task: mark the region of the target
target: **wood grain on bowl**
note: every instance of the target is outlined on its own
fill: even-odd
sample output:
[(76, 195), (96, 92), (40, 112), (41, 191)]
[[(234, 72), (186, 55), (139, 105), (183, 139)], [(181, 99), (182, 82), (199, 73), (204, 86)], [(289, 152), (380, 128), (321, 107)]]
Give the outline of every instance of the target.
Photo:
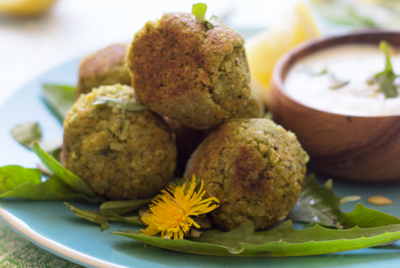
[(336, 45), (350, 43), (371, 43), (378, 44), (383, 39), (396, 46), (400, 46), (400, 32), (378, 32), (376, 33), (359, 33), (316, 40), (300, 45), (287, 53), (277, 63), (274, 70), (270, 95), (270, 108), (277, 123), (294, 132), (304, 148), (309, 154), (311, 158), (310, 164), (312, 168), (332, 176), (353, 180), (379, 182), (400, 181), (400, 115), (365, 117), (340, 115), (313, 109), (297, 102), (285, 93), (283, 86), (283, 82), (290, 67), (298, 60), (316, 51)]

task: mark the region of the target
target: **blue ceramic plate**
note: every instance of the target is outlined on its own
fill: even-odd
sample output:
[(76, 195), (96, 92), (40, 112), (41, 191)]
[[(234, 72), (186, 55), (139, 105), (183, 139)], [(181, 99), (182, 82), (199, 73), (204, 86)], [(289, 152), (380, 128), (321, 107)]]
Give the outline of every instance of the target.
[[(38, 202), (15, 200), (0, 200), (0, 216), (15, 230), (36, 244), (60, 256), (85, 266), (100, 267), (238, 267), (284, 267), (291, 265), (298, 267), (400, 267), (400, 242), (388, 246), (335, 254), (307, 257), (275, 258), (250, 258), (218, 257), (193, 255), (170, 251), (148, 246), (130, 239), (110, 234), (110, 230), (129, 229), (133, 227), (118, 223), (111, 223), (109, 230), (101, 232), (99, 226), (78, 218), (66, 207), (60, 202)], [(78, 60), (72, 60), (38, 77), (23, 87), (0, 106), (0, 166), (14, 164), (30, 167), (35, 167), (39, 161), (35, 154), (29, 151), (14, 141), (10, 134), (10, 129), (17, 124), (29, 121), (38, 121), (44, 131), (44, 138), (58, 138), (62, 136), (62, 124), (49, 111), (43, 102), (41, 88), (41, 83), (76, 84), (78, 65)], [(400, 217), (400, 184), (390, 184), (382, 185), (346, 182), (334, 179), (334, 190), (339, 196), (356, 195), (362, 196), (361, 202), (368, 207), (375, 208)], [(383, 195), (393, 200), (394, 205), (379, 207), (371, 205), (366, 202), (366, 198), (373, 195)], [(74, 202), (72, 204), (81, 208), (96, 209), (96, 205)], [(344, 210), (349, 211), (353, 209), (354, 204), (346, 204)], [(319, 180), (322, 184), (326, 180), (320, 176)]]

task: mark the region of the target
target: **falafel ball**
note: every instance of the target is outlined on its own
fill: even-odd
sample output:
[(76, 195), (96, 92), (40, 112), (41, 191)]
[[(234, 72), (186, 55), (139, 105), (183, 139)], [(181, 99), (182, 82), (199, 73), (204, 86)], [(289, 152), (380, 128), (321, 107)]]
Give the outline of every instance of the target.
[(194, 174), (198, 178), (204, 180), (205, 189), (208, 195), (217, 197), (222, 204), (211, 213), (214, 221), (222, 230), (232, 230), (249, 220), (253, 220), (256, 230), (263, 230), (273, 226), (285, 218), (297, 200), (302, 188), (302, 182), (305, 176), (308, 155), (302, 148), (295, 135), (268, 119), (231, 119), (230, 121), (219, 126), (211, 133), (207, 137), (196, 150), (188, 162), (185, 173), (185, 178), (191, 178)]
[(131, 80), (129, 68), (127, 67), (125, 58), (128, 44), (114, 44), (95, 52), (83, 58), (81, 61), (79, 69), (79, 79), (76, 94), (77, 99), (81, 93), (89, 93), (94, 88), (103, 85), (111, 85), (118, 84), (131, 85)]
[(135, 35), (127, 54), (127, 63), (132, 73), (132, 82), (138, 97), (142, 103), (148, 106), (155, 112), (176, 120), (189, 127), (197, 129), (206, 129), (223, 122), (235, 116), (248, 101), (250, 94), (250, 75), (244, 47), (244, 40), (240, 35), (222, 23), (214, 28), (209, 29), (206, 22), (197, 20), (194, 15), (186, 13), (165, 13), (160, 20), (147, 22), (143, 29), (139, 30)]
[(113, 108), (106, 106), (92, 104), (100, 97), (105, 97), (136, 102), (134, 91), (131, 87), (118, 84), (111, 86), (103, 86), (96, 88), (89, 94), (82, 94), (72, 108), (68, 112), (64, 122), (64, 142), (62, 156), (63, 165), (68, 169), (80, 177), (98, 194), (114, 200), (125, 199), (147, 198), (156, 195), (173, 177), (176, 161), (176, 148), (170, 127), (163, 118), (150, 110), (134, 111), (129, 111), (117, 106)]

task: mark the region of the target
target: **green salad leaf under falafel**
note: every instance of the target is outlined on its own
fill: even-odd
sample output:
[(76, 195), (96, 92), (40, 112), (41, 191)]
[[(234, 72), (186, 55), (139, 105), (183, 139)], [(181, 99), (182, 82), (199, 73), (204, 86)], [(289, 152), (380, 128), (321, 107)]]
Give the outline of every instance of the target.
[(70, 201), (75, 200), (82, 200), (97, 203), (102, 201), (102, 198), (90, 197), (78, 191), (72, 190), (69, 186), (59, 179), (56, 175), (52, 175), (50, 178), (43, 182), (41, 180), (41, 172), (37, 169), (24, 168), (20, 166), (12, 166), (5, 166), (0, 168), (0, 175), (2, 178), (2, 182), (0, 188), (0, 198), (19, 198), (33, 200), (59, 200), (63, 201), (68, 200)]
[(110, 232), (113, 234), (119, 235), (134, 239), (150, 245), (166, 249), (188, 253), (204, 255), (225, 256), (256, 257), (278, 257), (301, 256), (316, 255), (347, 251), (383, 244), (394, 241), (400, 238), (400, 225), (390, 225), (381, 227), (369, 228), (364, 228), (356, 227), (346, 230), (328, 229), (318, 225), (312, 227), (304, 230), (296, 230), (292, 228), (292, 221), (287, 221), (274, 229), (267, 231), (255, 231), (255, 227), (252, 221), (248, 221), (234, 230), (229, 232), (223, 232), (219, 230), (212, 230), (204, 232), (199, 238), (195, 238), (171, 240), (152, 236), (146, 236), (142, 235), (137, 232)]
[[(306, 177), (301, 199), (309, 201), (318, 199), (325, 195), (328, 200), (322, 206), (311, 207), (303, 202), (298, 202), (299, 206), (291, 217), (299, 221), (314, 223), (313, 227), (302, 230), (293, 229), (291, 219), (287, 220), (277, 227), (267, 231), (257, 231), (257, 226), (251, 221), (247, 221), (232, 231), (226, 232), (215, 230), (206, 231), (198, 237), (188, 237), (184, 240), (170, 240), (157, 237), (144, 235), (139, 232), (131, 231), (111, 232), (114, 234), (124, 236), (151, 245), (171, 250), (203, 255), (257, 257), (276, 257), (301, 256), (325, 254), (358, 249), (390, 243), (400, 238), (400, 220), (394, 216), (357, 204), (353, 212), (343, 214), (338, 207), (341, 203), (357, 200), (354, 196), (338, 199), (332, 190), (330, 180), (323, 187), (319, 186), (314, 175)], [(350, 229), (333, 229), (338, 225), (315, 224), (311, 217), (329, 218), (321, 213), (331, 210), (338, 215), (338, 222), (342, 224), (341, 226)]]
[(84, 194), (89, 197), (94, 199), (95, 203), (96, 202), (104, 200), (96, 194), (85, 182), (73, 173), (64, 167), (57, 161), (44, 151), (40, 147), (38, 143), (33, 143), (31, 147), (32, 149), (37, 155), (45, 166), (49, 170), (55, 175), (65, 184), (70, 187), (73, 191)]
[(330, 228), (346, 229), (358, 226), (364, 228), (383, 226), (394, 224), (400, 224), (400, 220), (396, 217), (373, 209), (368, 208), (359, 203), (358, 203), (353, 211), (349, 213), (344, 213), (340, 208), (342, 204), (361, 199), (357, 196), (349, 196), (342, 198), (338, 198), (335, 194), (332, 188), (332, 179), (328, 180), (323, 187), (319, 185), (314, 174), (306, 177), (303, 182), (303, 189), (296, 203), (288, 215), (288, 219), (294, 222), (299, 222), (308, 223), (303, 227), (308, 227), (317, 224)]
[(87, 184), (81, 179), (60, 165), (58, 161), (45, 152), (38, 143), (34, 143), (31, 148), (39, 157), (52, 174), (47, 180), (42, 181), (42, 172), (38, 169), (25, 168), (20, 166), (14, 165), (0, 167), (0, 175), (2, 178), (0, 185), (0, 198), (18, 198), (32, 200), (38, 200), (83, 201), (87, 201), (93, 203), (101, 203), (99, 211), (77, 209), (68, 203), (64, 203), (78, 216), (92, 222), (101, 224), (102, 230), (108, 229), (108, 221), (118, 222), (119, 221), (135, 225), (144, 225), (138, 216), (126, 215), (129, 213), (137, 210), (150, 202), (152, 198), (143, 199), (107, 201), (93, 193)]
[[(390, 242), (400, 238), (400, 229), (399, 220), (395, 217), (378, 211), (365, 208), (358, 204), (353, 212), (347, 213), (349, 219), (353, 219), (353, 224), (363, 226), (362, 222), (369, 222), (368, 228), (355, 227), (347, 230), (333, 230), (319, 225), (303, 230), (296, 230), (292, 229), (291, 221), (286, 221), (280, 226), (269, 231), (254, 232), (254, 224), (250, 221), (229, 232), (222, 232), (218, 230), (212, 230), (202, 233), (200, 237), (180, 240), (171, 240), (150, 236), (144, 236), (137, 232), (132, 231), (112, 232), (115, 234), (125, 236), (155, 246), (167, 249), (189, 253), (207, 255), (261, 257), (300, 256), (323, 254), (352, 250), (378, 245)], [(80, 200), (93, 201), (81, 194), (76, 193), (58, 179), (56, 175), (42, 183), (40, 177), (40, 171), (36, 169), (29, 169), (18, 166), (5, 166), (0, 169), (0, 174), (3, 178), (7, 178), (0, 186), (1, 198), (13, 197), (35, 200)], [(143, 225), (139, 216), (129, 215), (119, 216), (117, 212), (123, 214), (139, 208), (148, 203), (151, 199), (144, 200), (109, 201), (102, 204), (99, 211), (79, 209), (67, 203), (64, 203), (79, 217), (100, 225), (103, 230), (107, 229), (110, 222), (122, 221), (135, 226)], [(310, 182), (304, 186), (303, 192), (313, 191)], [(376, 221), (366, 221), (366, 219), (387, 219)], [(368, 214), (363, 214), (367, 210)]]

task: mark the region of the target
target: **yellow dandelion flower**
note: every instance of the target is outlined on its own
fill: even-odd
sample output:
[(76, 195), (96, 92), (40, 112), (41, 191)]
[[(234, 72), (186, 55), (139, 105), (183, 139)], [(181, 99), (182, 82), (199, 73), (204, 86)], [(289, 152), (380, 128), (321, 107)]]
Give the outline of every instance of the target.
[(144, 223), (149, 226), (145, 230), (141, 230), (143, 235), (154, 235), (161, 232), (161, 237), (165, 238), (183, 239), (184, 235), (189, 231), (192, 225), (196, 226), (197, 228), (201, 228), (190, 216), (196, 216), (210, 212), (219, 206), (218, 204), (209, 205), (214, 201), (219, 203), (218, 199), (214, 197), (203, 199), (205, 192), (203, 189), (203, 181), (201, 181), (201, 185), (199, 190), (195, 193), (196, 183), (196, 178), (193, 176), (189, 189), (186, 189), (186, 184), (182, 185), (173, 185), (164, 190), (162, 190), (160, 195), (156, 196), (150, 205), (149, 214), (141, 218)]

